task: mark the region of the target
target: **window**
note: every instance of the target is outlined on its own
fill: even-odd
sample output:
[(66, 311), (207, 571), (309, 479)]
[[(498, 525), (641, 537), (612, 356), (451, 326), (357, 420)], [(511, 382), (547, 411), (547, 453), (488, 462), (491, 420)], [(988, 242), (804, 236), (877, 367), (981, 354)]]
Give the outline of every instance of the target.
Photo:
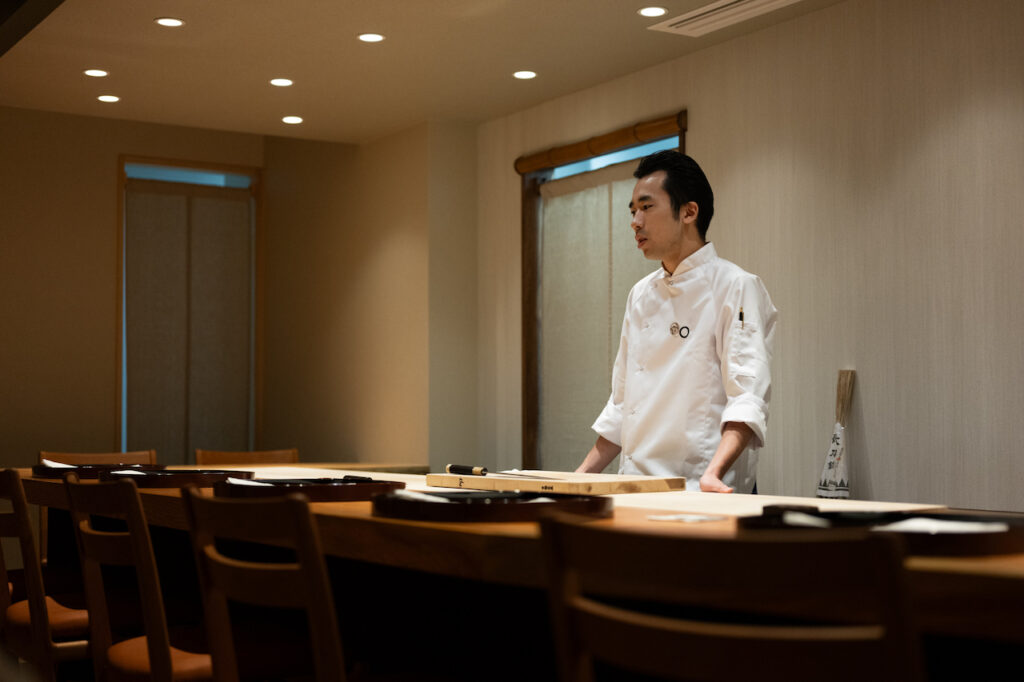
[(642, 123), (582, 142), (517, 159), (516, 167), (523, 179), (522, 269), (523, 273), (523, 468), (573, 469), (596, 439), (589, 427), (608, 397), (611, 373), (626, 296), (631, 285), (654, 267), (634, 250), (621, 228), (629, 223), (627, 207), (634, 182), (632, 178), (633, 161), (575, 174), (559, 171), (562, 179), (555, 180), (556, 169), (591, 167), (611, 162), (605, 157), (613, 153), (632, 160), (660, 149), (684, 147), (686, 113)]
[(598, 170), (605, 167), (644, 157), (658, 151), (668, 149), (676, 149), (679, 145), (679, 139), (678, 134), (662, 139), (585, 159), (556, 167), (552, 170), (550, 180), (556, 180), (587, 172)]
[(253, 449), (256, 405), (256, 206), (257, 171), (168, 165), (147, 161), (123, 160), (123, 219), (120, 233), (121, 273), (120, 409), (122, 449), (127, 450), (155, 448), (166, 463), (190, 463), (196, 447), (226, 450)]
[(251, 175), (221, 170), (214, 170), (175, 166), (169, 166), (141, 163), (133, 163), (129, 162), (124, 164), (124, 171), (127, 178), (143, 179), (208, 186), (247, 189), (251, 187), (253, 180)]

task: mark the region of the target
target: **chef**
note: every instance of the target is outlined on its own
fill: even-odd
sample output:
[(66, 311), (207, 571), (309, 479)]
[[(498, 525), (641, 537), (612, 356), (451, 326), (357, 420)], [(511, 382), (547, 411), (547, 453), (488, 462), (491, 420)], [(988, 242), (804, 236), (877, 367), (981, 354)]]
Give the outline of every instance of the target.
[(647, 259), (660, 261), (661, 267), (635, 284), (628, 296), (609, 400), (593, 425), (598, 439), (576, 471), (600, 472), (621, 452), (619, 473), (687, 477), (687, 489), (727, 493), (756, 491), (756, 452), (765, 442), (771, 383), (770, 365), (777, 312), (760, 278), (719, 257), (705, 237), (714, 212), (712, 189), (702, 169), (692, 158), (674, 150), (658, 152), (642, 159), (634, 175), (638, 179), (629, 205), (636, 244)]

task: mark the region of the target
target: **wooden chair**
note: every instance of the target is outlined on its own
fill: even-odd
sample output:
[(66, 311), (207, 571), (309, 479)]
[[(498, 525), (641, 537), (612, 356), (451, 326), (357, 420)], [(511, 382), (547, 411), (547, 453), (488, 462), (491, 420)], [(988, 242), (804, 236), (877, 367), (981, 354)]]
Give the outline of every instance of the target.
[[(274, 609), (302, 609), (308, 629), (308, 644), (304, 633), (299, 651), (306, 658), (311, 647), (315, 679), (324, 682), (345, 680), (346, 674), (335, 609), (318, 533), (306, 499), (303, 495), (253, 500), (221, 499), (205, 496), (192, 487), (182, 490), (200, 579), (215, 681), (239, 680), (239, 661), (244, 656), (236, 654), (236, 638), (232, 628), (229, 603)], [(266, 563), (251, 558), (226, 557), (222, 550), (224, 541), (263, 544), (293, 550), (288, 561), (277, 557)], [(274, 643), (280, 647), (269, 654), (274, 658), (280, 658), (289, 645), (275, 636)], [(293, 669), (303, 661), (283, 661)], [(243, 629), (252, 628), (248, 621)]]
[[(151, 449), (138, 451), (93, 453), (43, 451), (39, 452), (39, 464), (45, 460), (72, 465), (121, 464), (157, 464), (156, 451)], [(39, 528), (40, 544), (40, 556), (44, 564), (48, 561), (50, 547), (50, 518), (51, 514), (46, 508), (40, 508)], [(60, 538), (58, 544), (63, 547), (73, 547), (74, 543), (70, 535), (66, 538)], [(67, 518), (63, 511), (57, 511), (56, 516)]]
[(918, 641), (909, 623), (900, 546), (887, 536), (824, 535), (813, 532), (783, 535), (766, 531), (737, 540), (619, 531), (547, 518), (541, 523), (561, 681), (593, 680), (596, 661), (614, 676), (626, 672), (666, 679), (707, 680), (810, 680), (921, 679)]
[(298, 449), (290, 449), (253, 451), (223, 451), (196, 449), (196, 465), (235, 465), (258, 464), (293, 464), (299, 462)]
[[(207, 680), (211, 678), (210, 654), (194, 652), (203, 645), (194, 641), (184, 644), (172, 640), (167, 625), (159, 577), (148, 528), (135, 483), (129, 480), (81, 483), (73, 472), (66, 475), (65, 484), (81, 561), (90, 621), (90, 635), (96, 679), (111, 682), (150, 680), (166, 682), (181, 680)], [(102, 569), (106, 566), (128, 566), (135, 569), (144, 635), (114, 642)], [(95, 517), (124, 520), (128, 528), (124, 531), (98, 530)]]
[(0, 537), (18, 539), (23, 566), (21, 574), (25, 599), (12, 601), (13, 589), (2, 550), (0, 556), (0, 625), (5, 646), (14, 654), (32, 665), (41, 680), (55, 681), (58, 663), (74, 660), (87, 660), (89, 656), (89, 631), (88, 616), (81, 595), (46, 595), (42, 569), (29, 519), (29, 512), (19, 474), (15, 469), (0, 470), (0, 498), (10, 502), (13, 511), (0, 513)]

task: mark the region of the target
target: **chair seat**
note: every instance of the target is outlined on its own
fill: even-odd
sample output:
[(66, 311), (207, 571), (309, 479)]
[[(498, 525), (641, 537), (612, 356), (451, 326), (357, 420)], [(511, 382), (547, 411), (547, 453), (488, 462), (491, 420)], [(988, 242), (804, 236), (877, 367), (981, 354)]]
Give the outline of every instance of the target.
[[(86, 640), (89, 635), (88, 613), (85, 609), (82, 597), (78, 595), (57, 598), (47, 595), (45, 599), (50, 625), (52, 640), (59, 642)], [(32, 642), (31, 620), (28, 600), (13, 603), (6, 611), (5, 633), (9, 647), (25, 659), (31, 658)]]
[[(147, 682), (152, 679), (146, 637), (136, 637), (113, 644), (107, 651), (108, 666), (107, 673), (109, 682)], [(212, 666), (210, 654), (204, 653), (197, 653), (171, 646), (170, 651), (171, 655), (174, 680), (188, 681), (197, 680), (212, 680)]]
[(0, 512), (0, 536), (17, 540), (23, 568), (7, 571), (4, 551), (0, 549), (0, 575), (6, 576), (8, 594), (0, 593), (4, 597), (0, 620), (4, 625), (4, 642), (9, 650), (32, 664), (36, 674), (33, 679), (54, 680), (59, 664), (73, 661), (83, 663), (90, 659), (90, 619), (84, 603), (84, 596), (62, 582), (60, 589), (50, 577), (61, 572), (44, 571), (29, 520), (30, 516), (20, 475), (16, 469), (2, 469), (0, 473), (0, 498), (11, 505), (11, 511)]

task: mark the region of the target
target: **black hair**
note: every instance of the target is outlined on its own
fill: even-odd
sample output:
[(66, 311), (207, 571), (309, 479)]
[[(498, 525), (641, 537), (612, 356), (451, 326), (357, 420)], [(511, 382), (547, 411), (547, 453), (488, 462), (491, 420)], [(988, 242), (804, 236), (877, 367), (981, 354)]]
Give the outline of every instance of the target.
[(640, 179), (659, 171), (665, 171), (666, 175), (662, 189), (669, 195), (674, 218), (678, 218), (682, 206), (691, 201), (698, 204), (697, 227), (700, 238), (704, 239), (714, 212), (714, 202), (713, 191), (707, 178), (700, 166), (690, 157), (676, 150), (663, 150), (642, 158), (633, 176)]

